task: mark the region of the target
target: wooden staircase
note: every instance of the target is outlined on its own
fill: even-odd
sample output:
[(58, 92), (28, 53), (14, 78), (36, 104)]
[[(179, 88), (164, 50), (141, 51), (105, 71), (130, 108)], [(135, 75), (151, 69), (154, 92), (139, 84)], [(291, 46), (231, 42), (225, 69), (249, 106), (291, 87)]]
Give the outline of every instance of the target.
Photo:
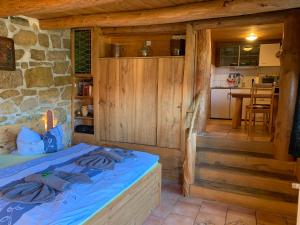
[(295, 162), (285, 162), (274, 159), (272, 152), (273, 148), (272, 143), (254, 142), (226, 140), (220, 138), (204, 137), (198, 137), (197, 142), (197, 149), (195, 175), (195, 184), (190, 187), (191, 196), (226, 202), (227, 203), (240, 205), (246, 207), (265, 210), (288, 215), (295, 216), (297, 209), (297, 190), (292, 189), (292, 183), (297, 181), (295, 175), (295, 170), (296, 166)]

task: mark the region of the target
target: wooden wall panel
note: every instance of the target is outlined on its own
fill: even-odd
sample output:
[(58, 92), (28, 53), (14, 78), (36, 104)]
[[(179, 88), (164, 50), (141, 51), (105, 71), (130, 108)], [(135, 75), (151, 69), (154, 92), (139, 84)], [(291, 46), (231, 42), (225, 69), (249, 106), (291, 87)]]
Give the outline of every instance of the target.
[(183, 75), (184, 65), (184, 59), (181, 57), (171, 58), (159, 58), (158, 85), (158, 119), (157, 140), (158, 146), (162, 147), (175, 148), (180, 148), (181, 140), (180, 142), (181, 122), (182, 94)]
[[(107, 91), (108, 89), (107, 82), (109, 71), (109, 65), (110, 61), (107, 59), (102, 59), (97, 62), (97, 74), (96, 79), (97, 85), (93, 88), (97, 88), (99, 90), (94, 90), (94, 94), (98, 94), (99, 102), (98, 106), (99, 104), (98, 110), (99, 110), (98, 114), (98, 118), (94, 121), (98, 124), (99, 130), (96, 130), (97, 139), (100, 140), (107, 140), (108, 136), (107, 134), (108, 126), (107, 119), (106, 119), (108, 114), (107, 99)], [(97, 103), (96, 101), (95, 106)]]
[(118, 111), (118, 123), (117, 125), (119, 129), (118, 132), (118, 141), (123, 142), (133, 143), (135, 139), (134, 140), (135, 122), (135, 89), (135, 67), (134, 69), (135, 61), (128, 59), (120, 59), (119, 70), (119, 80), (118, 84), (115, 84), (119, 94), (119, 107), (115, 109)]
[(108, 134), (107, 139), (111, 140), (112, 141), (118, 141), (119, 139), (119, 104), (120, 106), (119, 97), (119, 89), (118, 85), (119, 81), (119, 63), (118, 59), (113, 61), (109, 61), (108, 67), (107, 82), (107, 101), (106, 99), (107, 114), (105, 118), (106, 120), (107, 136)]
[(134, 84), (135, 92), (135, 139), (134, 143), (141, 144), (152, 145), (156, 145), (157, 116), (157, 93), (158, 77), (157, 73), (158, 67), (158, 59), (154, 58), (148, 59), (134, 59), (135, 67), (135, 86)]

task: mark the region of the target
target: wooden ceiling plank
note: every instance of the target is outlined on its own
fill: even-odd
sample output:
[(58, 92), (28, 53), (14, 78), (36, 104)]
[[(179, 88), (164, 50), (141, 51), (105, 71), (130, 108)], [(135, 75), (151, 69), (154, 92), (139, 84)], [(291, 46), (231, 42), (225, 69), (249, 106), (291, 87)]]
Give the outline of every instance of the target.
[(41, 0), (18, 0), (20, 1), (12, 0), (7, 0), (5, 1), (0, 1), (0, 17), (12, 16), (19, 15), (31, 15), (43, 13), (44, 14), (58, 13), (71, 10), (75, 10), (82, 9), (90, 7), (95, 7), (103, 5), (109, 3), (113, 3), (121, 0), (49, 0), (45, 1)]
[(113, 27), (136, 26), (161, 24), (182, 22), (205, 19), (217, 18), (233, 16), (238, 16), (259, 13), (276, 11), (300, 7), (300, 0), (259, 0), (255, 1), (243, 0), (216, 0), (214, 1), (202, 2), (177, 6), (158, 9), (130, 12), (111, 13), (87, 15), (74, 16), (45, 20), (40, 20), (40, 25), (42, 29), (49, 29), (70, 28), (94, 26), (107, 27)]

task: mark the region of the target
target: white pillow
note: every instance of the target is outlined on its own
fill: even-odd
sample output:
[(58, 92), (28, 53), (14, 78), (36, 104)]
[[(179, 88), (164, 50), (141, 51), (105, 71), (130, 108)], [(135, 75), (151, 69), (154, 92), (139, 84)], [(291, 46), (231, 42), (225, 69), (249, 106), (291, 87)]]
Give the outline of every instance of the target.
[(18, 135), (17, 140), (17, 148), (18, 154), (23, 155), (28, 155), (43, 154), (44, 152), (44, 143), (40, 135), (36, 132), (26, 127), (22, 127), (21, 130)]

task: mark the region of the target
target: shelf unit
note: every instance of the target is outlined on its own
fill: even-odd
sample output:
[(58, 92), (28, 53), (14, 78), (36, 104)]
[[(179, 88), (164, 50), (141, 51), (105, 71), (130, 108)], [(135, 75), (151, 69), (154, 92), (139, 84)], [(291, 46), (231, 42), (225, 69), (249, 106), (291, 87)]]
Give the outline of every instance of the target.
[[(76, 132), (74, 128), (78, 125), (86, 125), (94, 127), (94, 115), (93, 110), (94, 102), (93, 95), (94, 73), (94, 69), (93, 65), (94, 59), (93, 53), (94, 37), (94, 29), (90, 28), (86, 28), (84, 29), (73, 29), (71, 33), (72, 52), (71, 55), (73, 69), (72, 96), (72, 120), (71, 124), (73, 131), (73, 140), (81, 142), (87, 142), (88, 139), (90, 143), (95, 139), (95, 135), (86, 133)], [(87, 116), (83, 116), (80, 112), (82, 106), (88, 106), (89, 110), (89, 114)]]

